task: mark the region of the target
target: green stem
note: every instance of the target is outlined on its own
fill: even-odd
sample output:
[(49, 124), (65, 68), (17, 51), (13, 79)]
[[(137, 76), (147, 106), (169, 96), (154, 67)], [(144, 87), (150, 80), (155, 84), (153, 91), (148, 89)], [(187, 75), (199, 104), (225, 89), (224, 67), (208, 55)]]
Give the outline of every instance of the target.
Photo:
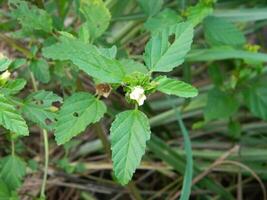
[(15, 154), (15, 145), (14, 140), (11, 136), (11, 149), (12, 155), (14, 158)]
[(111, 146), (107, 136), (104, 132), (101, 126), (100, 122), (99, 122), (95, 124), (95, 129), (97, 134), (103, 145), (105, 151), (109, 158), (111, 158), (111, 149), (110, 151), (111, 147), (109, 146)]
[[(40, 198), (45, 199), (45, 193), (47, 178), (48, 172), (49, 154), (49, 147), (48, 134), (46, 130), (44, 129), (42, 129), (43, 138), (44, 142), (44, 151), (45, 155), (44, 166), (44, 172), (42, 182), (40, 196)], [(30, 72), (30, 75), (33, 86), (34, 91), (37, 92), (38, 90), (37, 83), (32, 72)]]
[(43, 178), (42, 183), (40, 195), (41, 198), (45, 198), (45, 191), (47, 179), (48, 170), (49, 156), (49, 150), (48, 135), (46, 130), (44, 128), (43, 130), (43, 138), (44, 142), (45, 156), (45, 162)]

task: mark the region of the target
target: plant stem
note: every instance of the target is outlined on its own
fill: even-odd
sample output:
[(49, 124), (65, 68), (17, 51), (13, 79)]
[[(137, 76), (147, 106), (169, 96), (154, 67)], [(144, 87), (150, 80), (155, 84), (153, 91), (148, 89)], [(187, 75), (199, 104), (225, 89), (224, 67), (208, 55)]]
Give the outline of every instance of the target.
[(43, 178), (41, 189), (40, 196), (41, 198), (45, 198), (45, 191), (47, 179), (48, 170), (49, 156), (49, 150), (48, 135), (46, 130), (44, 129), (42, 130), (43, 134), (44, 145), (45, 153), (45, 162)]
[(10, 38), (7, 36), (1, 33), (0, 34), (0, 39), (1, 39), (11, 46), (15, 49), (19, 51), (23, 54), (28, 58), (30, 59), (34, 57), (34, 55), (27, 49), (17, 42), (11, 38)]
[[(43, 138), (44, 144), (44, 151), (45, 155), (44, 166), (44, 171), (42, 183), (41, 187), (40, 198), (45, 198), (45, 193), (47, 178), (48, 171), (49, 155), (49, 147), (48, 134), (46, 130), (44, 129), (42, 129)], [(34, 76), (32, 72), (30, 72), (30, 75), (34, 91), (37, 92), (38, 90), (37, 84)]]
[(15, 139), (11, 138), (11, 150), (13, 158), (15, 155), (15, 145), (14, 140)]
[(95, 124), (95, 127), (96, 133), (101, 141), (103, 145), (105, 151), (109, 158), (111, 158), (111, 153), (110, 146), (111, 146), (107, 136), (104, 132), (101, 126), (100, 122), (99, 122)]

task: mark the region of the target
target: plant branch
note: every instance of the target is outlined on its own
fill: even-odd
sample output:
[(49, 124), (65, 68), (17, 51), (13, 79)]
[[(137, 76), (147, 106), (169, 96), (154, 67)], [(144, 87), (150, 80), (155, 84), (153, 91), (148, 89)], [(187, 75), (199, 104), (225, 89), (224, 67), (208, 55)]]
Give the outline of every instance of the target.
[(1, 33), (0, 34), (0, 39), (1, 39), (7, 43), (7, 44), (11, 46), (15, 49), (19, 51), (28, 58), (31, 59), (35, 56), (31, 53), (31, 52), (16, 41), (9, 37)]

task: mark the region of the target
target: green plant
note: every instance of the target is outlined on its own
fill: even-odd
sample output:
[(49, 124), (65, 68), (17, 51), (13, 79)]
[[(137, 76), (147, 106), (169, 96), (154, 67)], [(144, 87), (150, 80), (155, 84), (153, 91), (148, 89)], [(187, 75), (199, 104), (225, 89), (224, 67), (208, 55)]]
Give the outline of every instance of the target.
[[(15, 191), (20, 187), (28, 165), (18, 151), (16, 146), (23, 136), (31, 136), (31, 128), (37, 127), (43, 137), (44, 153), (44, 170), (40, 192), (40, 199), (45, 199), (49, 160), (49, 145), (54, 142), (49, 138), (50, 133), (54, 133), (56, 144), (65, 146), (65, 157), (57, 162), (57, 166), (67, 173), (78, 171), (78, 167), (71, 164), (67, 154), (80, 143), (75, 143), (75, 137), (85, 132), (88, 127), (93, 127), (112, 162), (115, 181), (128, 187), (136, 199), (141, 198), (131, 181), (146, 151), (146, 145), (165, 162), (184, 176), (181, 200), (189, 199), (193, 176), (200, 173), (200, 169), (193, 165), (191, 146), (187, 128), (183, 120), (183, 112), (192, 109), (202, 109), (204, 118), (191, 123), (194, 131), (207, 127), (217, 120), (223, 120), (227, 122), (228, 137), (238, 141), (242, 135), (241, 121), (238, 115), (243, 107), (248, 108), (252, 115), (267, 121), (266, 81), (264, 64), (267, 60), (266, 54), (259, 53), (260, 47), (247, 42), (245, 35), (234, 23), (221, 13), (214, 12), (216, 0), (201, 0), (194, 4), (184, 1), (142, 0), (119, 3), (117, 0), (87, 0), (37, 1), (10, 0), (1, 4), (8, 6), (2, 10), (0, 17), (7, 21), (1, 27), (0, 38), (21, 54), (14, 56), (0, 55), (0, 124), (7, 139), (11, 144), (11, 153), (1, 160), (0, 169), (0, 197), (11, 199), (18, 198)], [(162, 125), (173, 119), (177, 120), (184, 140), (185, 158), (181, 157), (170, 147), (155, 136), (149, 141), (152, 133), (150, 127)], [(205, 99), (198, 95), (198, 90), (190, 84), (193, 75), (202, 73), (199, 69), (192, 70), (191, 62), (198, 63), (205, 61), (203, 69), (207, 71), (211, 83)], [(170, 113), (152, 119), (150, 98), (159, 93), (172, 96), (164, 100), (166, 108), (171, 108)], [(201, 187), (209, 187), (212, 191), (233, 200), (232, 195), (211, 179), (207, 178), (200, 182)], [(131, 42), (142, 41), (141, 52), (131, 54), (131, 49), (126, 46)], [(218, 60), (235, 59), (226, 73), (222, 72)], [(101, 130), (101, 121), (109, 119), (110, 129), (110, 138)], [(197, 104), (189, 99), (183, 100), (182, 106), (178, 108), (174, 101), (176, 97), (183, 98), (196, 98)], [(175, 78), (179, 69), (183, 70), (183, 81)], [(121, 97), (120, 102), (114, 101), (113, 94)], [(253, 16), (263, 19), (255, 12)], [(198, 39), (193, 43), (194, 34)], [(175, 6), (179, 8), (179, 13), (174, 8)], [(124, 11), (126, 16), (119, 14)], [(203, 33), (200, 40), (199, 33)], [(126, 25), (123, 23), (130, 20)]]

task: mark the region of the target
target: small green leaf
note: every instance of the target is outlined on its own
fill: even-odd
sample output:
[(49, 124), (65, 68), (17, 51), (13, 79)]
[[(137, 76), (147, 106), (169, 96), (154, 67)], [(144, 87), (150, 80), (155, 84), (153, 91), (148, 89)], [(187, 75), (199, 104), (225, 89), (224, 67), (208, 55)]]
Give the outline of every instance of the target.
[(235, 27), (232, 23), (225, 20), (221, 18), (209, 16), (204, 21), (204, 31), (206, 40), (212, 45), (224, 45), (241, 46), (245, 44), (246, 43), (246, 39), (243, 33)]
[(0, 72), (5, 71), (9, 66), (12, 62), (11, 60), (6, 57), (5, 57), (0, 54)]
[(254, 116), (267, 120), (267, 89), (266, 78), (265, 80), (261, 80), (258, 82), (254, 83), (250, 83), (246, 89), (243, 92), (246, 105)]
[(1, 165), (0, 176), (2, 179), (8, 186), (11, 190), (16, 190), (21, 184), (22, 178), (25, 176), (26, 172), (26, 165), (24, 161), (20, 158), (17, 156), (7, 156), (1, 160)]
[(101, 81), (109, 83), (120, 83), (125, 75), (125, 73), (122, 65), (117, 61), (108, 57), (102, 55), (96, 47), (92, 45), (83, 43), (83, 42), (76, 39), (66, 38), (68, 37), (62, 37), (60, 42), (49, 47), (44, 48), (43, 53), (45, 57), (50, 58), (57, 60), (70, 60), (82, 70), (91, 76)]
[(25, 81), (27, 80), (21, 79), (17, 79), (13, 80), (8, 80), (1, 89), (0, 87), (0, 93), (1, 93), (5, 95), (12, 95), (16, 94), (24, 88), (27, 82)]
[[(186, 55), (190, 49), (193, 37), (193, 30), (192, 26), (188, 23), (183, 22), (165, 29), (161, 32), (154, 35), (152, 37), (146, 46), (145, 50), (144, 59), (146, 64), (151, 71), (158, 72), (166, 72), (170, 71), (175, 67), (183, 63)], [(174, 40), (172, 43), (168, 40)]]
[(43, 83), (47, 83), (49, 82), (51, 77), (50, 76), (49, 66), (47, 62), (43, 59), (38, 59), (40, 60), (32, 61), (30, 67), (30, 68), (37, 80)]
[(81, 0), (80, 3), (80, 11), (83, 15), (86, 21), (87, 27), (89, 31), (90, 39), (94, 40), (99, 37), (105, 32), (109, 25), (111, 18), (110, 12), (109, 11), (102, 0), (89, 0), (91, 1), (85, 0)]
[(100, 120), (103, 116), (106, 111), (106, 107), (104, 103), (96, 98), (92, 95), (88, 93), (82, 92), (78, 92), (80, 93), (75, 93), (71, 96), (66, 99), (59, 113), (58, 120), (55, 133), (56, 140), (59, 145), (68, 142), (69, 140), (83, 131), (84, 131), (87, 126), (96, 122)]
[(138, 2), (141, 8), (147, 16), (153, 16), (158, 13), (161, 9), (163, 5), (164, 1), (162, 0), (138, 0)]
[(146, 143), (150, 138), (151, 133), (148, 119), (145, 114), (138, 110), (129, 110), (121, 113), (117, 115), (115, 120), (112, 124), (111, 129), (111, 142), (113, 167), (115, 175), (119, 182), (123, 185), (127, 184), (131, 179), (136, 169), (140, 163), (141, 159), (145, 152)]
[(27, 2), (22, 0), (9, 0), (9, 3), (11, 11), (11, 15), (13, 18), (18, 20), (22, 26), (23, 31), (26, 32), (31, 32), (35, 30), (41, 30), (45, 32), (51, 32), (52, 30), (52, 19), (48, 13), (44, 10), (40, 9), (35, 6), (31, 5)]
[(18, 112), (16, 108), (11, 102), (11, 101), (4, 96), (1, 96), (0, 94), (0, 125), (1, 125), (5, 128), (21, 136), (27, 136), (29, 135), (29, 131), (27, 125), (25, 121), (22, 117)]
[(145, 22), (144, 26), (147, 30), (153, 33), (160, 32), (164, 29), (165, 29), (182, 21), (182, 19), (175, 11), (168, 8), (165, 9), (156, 15), (152, 17), (148, 18), (149, 19)]
[(22, 108), (22, 111), (26, 118), (33, 122), (37, 124), (42, 128), (49, 130), (53, 130), (55, 122), (56, 121), (57, 113), (54, 112), (52, 108), (52, 104), (56, 102), (62, 102), (62, 98), (51, 92), (50, 92), (42, 90), (35, 93), (33, 93), (27, 97)]
[(205, 109), (204, 110), (204, 116), (206, 121), (214, 120), (215, 119), (219, 119), (228, 118), (233, 115), (237, 111), (239, 107), (239, 103), (235, 98), (234, 96), (222, 91), (217, 88), (215, 88), (208, 92), (208, 101)]
[(146, 66), (139, 62), (137, 62), (131, 59), (122, 59), (121, 58), (120, 63), (124, 66), (126, 74), (128, 75), (133, 73), (138, 72), (145, 74), (148, 73), (148, 70)]
[(198, 90), (194, 87), (193, 86), (182, 81), (177, 80), (168, 78), (165, 76), (160, 76), (155, 79), (155, 80), (159, 85), (157, 86), (157, 90), (166, 94), (180, 96), (178, 97), (183, 97), (187, 98), (190, 97), (194, 97), (198, 95)]
[(194, 27), (196, 26), (204, 20), (205, 18), (213, 13), (213, 8), (210, 6), (205, 5), (204, 3), (200, 2), (195, 6), (189, 7), (186, 12), (187, 18), (187, 19)]

